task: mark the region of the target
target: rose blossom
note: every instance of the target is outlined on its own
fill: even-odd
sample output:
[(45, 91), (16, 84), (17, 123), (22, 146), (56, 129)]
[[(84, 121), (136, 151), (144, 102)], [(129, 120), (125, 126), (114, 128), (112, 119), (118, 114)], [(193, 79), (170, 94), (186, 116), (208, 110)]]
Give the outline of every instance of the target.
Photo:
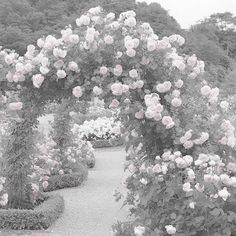
[(108, 70), (109, 69), (105, 66), (101, 66), (103, 67), (100, 67), (100, 74), (105, 75), (107, 74)]
[(37, 88), (39, 88), (42, 84), (44, 80), (44, 77), (40, 74), (35, 74), (37, 75), (33, 75), (32, 79), (33, 81), (33, 85)]
[(63, 70), (58, 70), (57, 73), (57, 77), (60, 79), (62, 79), (66, 77), (66, 72)]
[(137, 226), (134, 228), (134, 232), (135, 236), (143, 236), (145, 233), (145, 227), (139, 226)]
[(167, 234), (172, 235), (174, 235), (176, 232), (176, 228), (174, 226), (170, 225), (166, 225), (165, 227)]
[(96, 85), (93, 89), (93, 93), (98, 96), (102, 94), (102, 89), (97, 86)]
[(72, 61), (70, 62), (69, 63), (68, 68), (72, 71), (78, 71), (78, 64), (76, 62)]
[(129, 71), (129, 76), (132, 78), (137, 78), (138, 77), (138, 73), (136, 69), (133, 69)]
[(82, 95), (82, 90), (80, 86), (77, 86), (73, 88), (73, 92), (72, 92), (75, 97), (80, 98)]
[(23, 103), (21, 102), (13, 102), (9, 104), (9, 109), (12, 110), (21, 110), (23, 106)]

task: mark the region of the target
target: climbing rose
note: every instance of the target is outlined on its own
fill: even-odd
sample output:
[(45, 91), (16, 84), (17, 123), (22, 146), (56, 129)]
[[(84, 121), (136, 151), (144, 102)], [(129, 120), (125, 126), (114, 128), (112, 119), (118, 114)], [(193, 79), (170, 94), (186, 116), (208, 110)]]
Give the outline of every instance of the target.
[(137, 226), (134, 228), (134, 232), (135, 236), (143, 236), (145, 233), (145, 227), (139, 226)]
[(127, 56), (131, 57), (135, 57), (136, 53), (137, 52), (133, 49), (128, 49), (126, 52)]
[(23, 103), (21, 102), (14, 102), (9, 104), (9, 109), (12, 110), (21, 110), (23, 106)]
[(177, 88), (181, 88), (183, 85), (183, 80), (179, 79), (178, 79), (176, 83), (175, 81), (175, 85)]
[(136, 19), (134, 17), (130, 17), (128, 18), (124, 21), (124, 24), (129, 27), (135, 27), (136, 25)]
[(76, 62), (72, 61), (70, 62), (69, 63), (68, 68), (72, 71), (77, 71), (78, 70), (78, 66)]
[(104, 38), (105, 45), (106, 44), (110, 45), (113, 44), (114, 40), (112, 36), (108, 35), (107, 34)]
[(33, 85), (37, 88), (39, 88), (42, 84), (44, 80), (44, 78), (41, 74), (37, 74), (32, 77), (33, 83)]
[(229, 106), (229, 103), (227, 101), (223, 101), (220, 103), (220, 107), (224, 110), (227, 110)]
[(218, 192), (218, 194), (225, 202), (227, 199), (231, 194), (228, 192), (226, 187), (223, 188), (223, 189)]
[(88, 16), (84, 15), (83, 14), (80, 18), (76, 19), (76, 22), (77, 26), (88, 25), (90, 24), (90, 18)]
[(57, 73), (57, 77), (60, 79), (62, 79), (66, 77), (66, 72), (63, 70), (58, 70)]
[(129, 76), (132, 78), (137, 78), (138, 77), (138, 73), (136, 69), (133, 69), (129, 71)]
[(123, 70), (121, 65), (116, 65), (114, 69), (113, 70), (114, 75), (119, 76), (122, 74)]
[(176, 233), (176, 228), (174, 226), (170, 225), (166, 225), (165, 227), (167, 234), (172, 235)]
[(170, 81), (166, 81), (163, 83), (161, 83), (156, 86), (156, 90), (160, 93), (164, 93), (168, 92), (171, 88), (172, 85)]
[(105, 75), (107, 74), (108, 70), (109, 69), (105, 66), (101, 66), (103, 67), (100, 67), (100, 74)]
[(97, 86), (96, 85), (93, 89), (93, 93), (98, 96), (102, 94), (102, 89)]
[(203, 96), (207, 96), (211, 91), (211, 88), (207, 85), (203, 86), (201, 89), (201, 93)]
[(178, 98), (174, 98), (174, 100), (173, 98), (171, 102), (172, 106), (177, 107), (181, 106), (182, 102), (182, 100)]
[(119, 101), (117, 99), (113, 99), (110, 105), (109, 104), (109, 108), (117, 108), (119, 105)]
[(121, 95), (122, 95), (123, 91), (123, 85), (120, 83), (115, 83), (111, 85), (111, 90), (113, 94), (118, 96)]
[(82, 95), (82, 90), (80, 86), (76, 86), (78, 87), (74, 87), (72, 92), (75, 97), (80, 98)]
[(45, 190), (47, 188), (49, 184), (48, 181), (43, 181), (42, 185)]

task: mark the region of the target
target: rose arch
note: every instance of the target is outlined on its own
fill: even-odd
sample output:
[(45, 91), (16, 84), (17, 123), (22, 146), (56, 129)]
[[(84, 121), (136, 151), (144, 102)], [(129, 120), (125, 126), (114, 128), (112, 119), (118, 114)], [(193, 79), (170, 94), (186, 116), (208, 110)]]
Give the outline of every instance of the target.
[[(231, 189), (236, 186), (235, 167), (231, 158), (235, 144), (235, 130), (227, 116), (230, 105), (227, 101), (219, 101), (219, 89), (208, 84), (204, 77), (204, 62), (197, 59), (195, 55), (183, 55), (177, 51), (184, 43), (184, 38), (178, 35), (173, 35), (159, 39), (148, 23), (136, 22), (134, 11), (122, 12), (117, 19), (113, 13), (106, 14), (99, 6), (91, 9), (76, 20), (76, 24), (61, 31), (61, 39), (51, 35), (37, 40), (37, 46), (29, 45), (26, 54), (22, 57), (13, 52), (6, 50), (1, 51), (1, 71), (3, 75), (0, 79), (3, 103), (12, 120), (12, 134), (6, 150), (8, 207), (26, 209), (33, 208), (32, 189), (30, 179), (32, 172), (31, 164), (33, 149), (32, 130), (37, 124), (37, 117), (43, 114), (45, 103), (68, 98), (72, 104), (81, 101), (90, 101), (93, 95), (103, 99), (109, 108), (119, 108), (122, 122), (127, 154), (127, 160), (125, 168), (130, 174), (126, 181), (127, 189), (126, 204), (131, 205), (131, 212), (136, 216), (132, 226), (132, 235), (164, 235), (178, 232), (182, 235), (194, 235), (190, 233), (212, 229), (213, 233), (218, 232), (224, 218), (228, 226), (232, 225), (224, 217), (230, 214), (224, 210), (216, 228), (212, 227), (211, 222), (217, 222), (211, 211), (215, 209), (224, 209), (225, 202), (230, 196)], [(206, 228), (198, 228), (206, 221)]]

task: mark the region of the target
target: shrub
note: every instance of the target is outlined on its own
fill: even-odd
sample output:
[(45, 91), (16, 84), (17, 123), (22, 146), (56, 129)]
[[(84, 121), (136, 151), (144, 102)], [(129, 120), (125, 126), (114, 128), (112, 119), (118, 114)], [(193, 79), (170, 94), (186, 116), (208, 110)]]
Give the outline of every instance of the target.
[(0, 228), (12, 229), (17, 230), (32, 230), (47, 229), (60, 215), (64, 209), (64, 201), (62, 197), (58, 195), (49, 195), (51, 196), (46, 195), (44, 201), (33, 210), (7, 209), (0, 209)]
[(88, 173), (86, 169), (84, 168), (83, 172), (75, 172), (70, 174), (56, 175), (49, 177), (48, 182), (48, 186), (43, 190), (46, 192), (52, 191), (65, 188), (76, 187), (80, 185), (87, 177)]

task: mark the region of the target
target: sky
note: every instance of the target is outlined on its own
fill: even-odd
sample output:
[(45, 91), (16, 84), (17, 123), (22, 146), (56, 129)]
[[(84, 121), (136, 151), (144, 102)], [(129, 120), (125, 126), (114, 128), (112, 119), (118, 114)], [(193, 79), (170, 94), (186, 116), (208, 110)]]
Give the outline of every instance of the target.
[(144, 1), (148, 3), (152, 2), (156, 2), (158, 3), (169, 12), (169, 14), (175, 18), (181, 26), (182, 28), (186, 29), (190, 27), (192, 25), (198, 22), (198, 21), (210, 16), (211, 14), (224, 12), (228, 11), (232, 13), (236, 16), (236, 0), (137, 0), (138, 2), (143, 1)]

